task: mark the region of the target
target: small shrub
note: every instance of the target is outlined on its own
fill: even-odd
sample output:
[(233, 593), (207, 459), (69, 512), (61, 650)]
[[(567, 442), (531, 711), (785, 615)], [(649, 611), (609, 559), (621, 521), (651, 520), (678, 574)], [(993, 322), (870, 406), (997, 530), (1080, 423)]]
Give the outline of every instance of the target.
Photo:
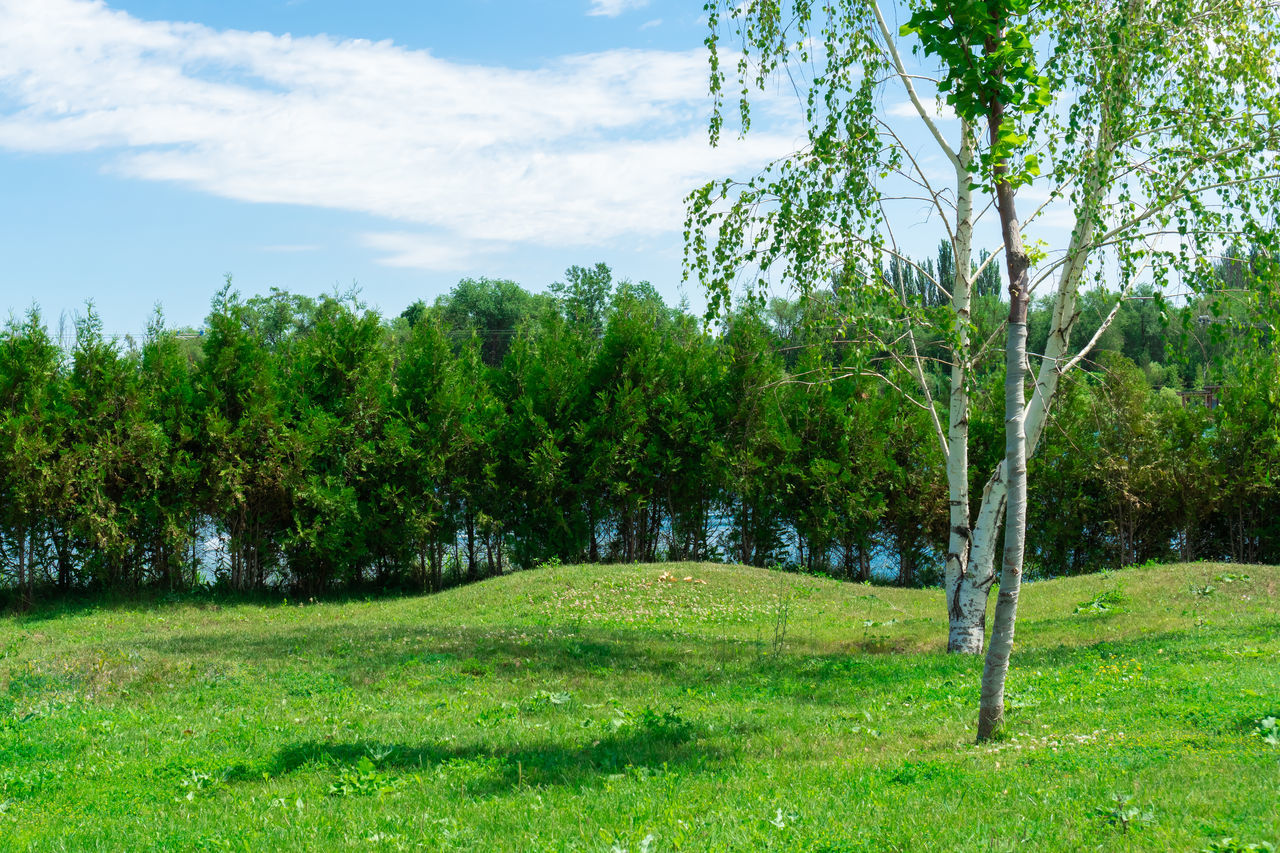
[(395, 792), (404, 786), (404, 780), (388, 778), (378, 770), (372, 758), (364, 755), (354, 767), (348, 766), (340, 768), (338, 779), (329, 785), (328, 794), (332, 796), (377, 795)]
[(1255, 730), (1255, 734), (1268, 744), (1275, 747), (1280, 747), (1280, 721), (1274, 716), (1269, 716), (1260, 720)]
[(1099, 613), (1111, 611), (1125, 602), (1126, 598), (1122, 590), (1118, 589), (1112, 589), (1099, 593), (1089, 600), (1076, 605), (1073, 612), (1077, 614), (1086, 613)]
[(1225, 837), (1210, 843), (1207, 847), (1203, 848), (1201, 853), (1274, 853), (1275, 847), (1268, 842), (1245, 843), (1230, 837)]
[(674, 707), (665, 711), (659, 711), (647, 706), (640, 712), (636, 721), (637, 727), (654, 737), (674, 741), (684, 740), (694, 733), (694, 724), (679, 714), (679, 709)]
[(492, 676), (494, 671), (492, 664), (482, 661), (475, 657), (470, 657), (460, 663), (458, 668), (461, 673), (475, 677), (485, 677)]
[(1097, 807), (1095, 811), (1109, 824), (1120, 829), (1122, 834), (1126, 834), (1136, 826), (1154, 823), (1155, 819), (1154, 810), (1149, 806), (1145, 811), (1132, 804), (1133, 795), (1114, 793), (1111, 804)]
[(210, 794), (224, 783), (227, 777), (226, 772), (218, 776), (192, 769), (178, 782), (178, 801), (185, 800), (192, 803), (198, 796)]
[(652, 741), (681, 742), (695, 734), (695, 724), (680, 715), (679, 708), (673, 707), (665, 711), (659, 711), (647, 706), (635, 715), (623, 708), (616, 708), (613, 716), (604, 726), (612, 733), (632, 727), (642, 732)]
[(31, 798), (43, 791), (49, 783), (56, 781), (58, 774), (43, 768), (19, 768), (17, 769), (0, 771), (0, 799), (8, 799), (19, 800)]
[(571, 704), (572, 700), (572, 694), (566, 691), (557, 691), (540, 690), (519, 702), (519, 708), (523, 713), (550, 706), (561, 707)]
[(1189, 587), (1189, 591), (1196, 599), (1204, 599), (1213, 596), (1217, 589), (1211, 584), (1206, 583), (1202, 585), (1193, 584)]

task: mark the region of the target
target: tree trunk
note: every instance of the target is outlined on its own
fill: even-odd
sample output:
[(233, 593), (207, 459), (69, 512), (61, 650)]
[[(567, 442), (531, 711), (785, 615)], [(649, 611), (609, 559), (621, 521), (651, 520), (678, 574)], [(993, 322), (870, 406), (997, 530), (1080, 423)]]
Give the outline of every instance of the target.
[(466, 577), (469, 582), (477, 579), (475, 539), (475, 519), (469, 504), (465, 514), (465, 522), (467, 541), (467, 556), (468, 560), (466, 572)]
[(661, 538), (663, 515), (661, 508), (661, 503), (655, 500), (651, 505), (650, 515), (649, 540), (647, 545), (646, 560), (652, 562), (657, 562), (657, 552)]
[(950, 647), (952, 651), (976, 654), (983, 652), (985, 634), (987, 601), (990, 589), (994, 582), (994, 557), (1005, 509), (1006, 493), (1005, 464), (1002, 460), (984, 488), (977, 519), (972, 530), (968, 565), (952, 594), (951, 603)]
[(53, 541), (57, 563), (57, 583), (60, 590), (64, 592), (68, 590), (71, 582), (71, 563), (68, 539), (64, 534), (52, 532), (51, 536)]
[(484, 539), (487, 563), (487, 573), (494, 574), (494, 569), (493, 539), (491, 530), (486, 530)]
[(1023, 391), (1026, 333), (1025, 316), (1023, 322), (1010, 323), (1006, 370), (1006, 467), (1009, 477), (1006, 505), (1005, 540), (1001, 578), (990, 645), (987, 652), (982, 681), (978, 733), (979, 742), (990, 738), (1003, 723), (1004, 689), (1013, 642), (1025, 544), (1026, 494), (1026, 445), (1024, 429)]
[(29, 579), (27, 545), (27, 537), (25, 529), (19, 528), (16, 539), (17, 547), (17, 567), (18, 609), (24, 611), (30, 607), (32, 602), (31, 591), (29, 585)]
[(587, 514), (587, 520), (590, 536), (589, 542), (588, 561), (593, 564), (599, 563), (598, 531), (593, 508), (589, 502)]
[(900, 565), (898, 582), (901, 587), (914, 587), (916, 580), (916, 556), (913, 550), (908, 547), (902, 547), (899, 554), (899, 561)]
[[(1047, 345), (1038, 369), (1033, 395), (1025, 410), (1023, 425), (1027, 456), (1035, 454), (1062, 376), (1087, 353), (1087, 348), (1073, 357), (1070, 353), (1070, 339), (1079, 315), (1077, 307), (1080, 286), (1093, 245), (1095, 220), (1113, 176), (1116, 146), (1112, 131), (1112, 118), (1123, 111), (1124, 99), (1132, 96), (1129, 87), (1131, 68), (1122, 62), (1106, 85), (1110, 96), (1103, 107), (1094, 145), (1094, 159), (1076, 204), (1076, 222), (1067, 251), (1068, 261), (1063, 267), (1057, 283)], [(953, 585), (948, 573), (950, 620), (949, 650), (973, 653), (982, 652), (987, 599), (995, 579), (994, 564), (995, 550), (1003, 520), (1007, 513), (1007, 462), (1002, 461), (986, 483), (976, 522), (972, 526), (969, 559)], [(1137, 21), (1143, 11), (1144, 0), (1129, 0), (1129, 15)], [(954, 477), (948, 468), (949, 481)]]
[[(1005, 471), (1006, 493), (1005, 542), (1000, 586), (990, 644), (987, 653), (982, 680), (978, 732), (978, 741), (987, 740), (996, 733), (1003, 722), (1005, 684), (1013, 642), (1024, 555), (1027, 487), (1025, 416), (1025, 388), (1027, 321), (1029, 301), (1029, 258), (1024, 248), (1015, 204), (1014, 189), (1009, 181), (1007, 162), (998, 159), (993, 167), (998, 209), (1006, 252), (1010, 302), (1006, 350), (1005, 407)], [(989, 123), (992, 148), (997, 145), (1003, 117), (1003, 104), (993, 99)]]
[(957, 226), (953, 251), (955, 269), (952, 285), (952, 309), (957, 321), (956, 341), (952, 348), (947, 458), (946, 465), (949, 496), (949, 533), (944, 575), (944, 587), (948, 596), (949, 633), (948, 652), (979, 653), (982, 647), (985, 618), (985, 597), (980, 612), (975, 612), (963, 594), (963, 581), (966, 577), (971, 557), (971, 534), (968, 479), (969, 475), (968, 443), (969, 401), (967, 392), (969, 349), (969, 329), (972, 295), (971, 270), (973, 215), (971, 183), (975, 138), (971, 125), (967, 121), (962, 124), (962, 136), (957, 165)]

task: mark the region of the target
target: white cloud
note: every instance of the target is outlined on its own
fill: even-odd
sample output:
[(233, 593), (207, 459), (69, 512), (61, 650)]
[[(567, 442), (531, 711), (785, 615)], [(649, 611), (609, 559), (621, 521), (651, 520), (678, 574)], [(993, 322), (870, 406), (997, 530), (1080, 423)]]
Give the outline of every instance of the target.
[(599, 16), (616, 17), (626, 11), (642, 8), (648, 5), (649, 0), (591, 0), (591, 6), (587, 13), (591, 16)]
[(88, 0), (0, 0), (0, 128), (0, 148), (31, 152), (109, 152), (112, 171), (133, 178), (179, 183), (201, 191), (244, 201), (316, 206), (368, 213), (400, 224), (364, 238), (367, 245), (389, 253), (386, 263), (437, 268), (464, 263), (477, 249), (496, 250), (523, 243), (541, 246), (581, 246), (674, 232), (682, 226), (683, 196), (709, 177), (744, 171), (790, 149), (793, 135), (763, 134), (713, 150), (705, 142), (706, 70), (702, 53), (624, 50), (566, 57), (538, 69), (522, 70), (457, 63), (385, 42), (214, 30), (197, 24), (143, 21)]
[(641, 25), (640, 29), (645, 30), (658, 27), (662, 25), (663, 21), (661, 18), (658, 18), (647, 21)]
[[(937, 121), (947, 121), (954, 120), (956, 116), (952, 107), (939, 99), (921, 98), (922, 105), (929, 116)], [(909, 100), (905, 100), (891, 106), (888, 110), (889, 115), (900, 118), (917, 118), (919, 114), (914, 104)]]
[[(462, 244), (434, 235), (399, 231), (395, 232), (374, 232), (361, 235), (361, 244), (386, 254), (381, 263), (387, 266), (439, 271), (454, 271), (468, 268), (477, 258), (477, 246)], [(502, 251), (502, 245), (491, 247), (486, 256)]]

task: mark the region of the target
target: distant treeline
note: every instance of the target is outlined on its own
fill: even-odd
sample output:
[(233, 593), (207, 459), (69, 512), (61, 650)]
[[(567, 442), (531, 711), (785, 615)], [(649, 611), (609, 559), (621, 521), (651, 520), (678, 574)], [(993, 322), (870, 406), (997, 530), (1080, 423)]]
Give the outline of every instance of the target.
[[(751, 306), (731, 315), (715, 334), (683, 310), (669, 308), (648, 283), (614, 282), (608, 267), (574, 268), (546, 294), (530, 294), (510, 281), (466, 280), (433, 304), (415, 303), (394, 319), (364, 309), (352, 295), (312, 299), (279, 291), (244, 300), (229, 285), (217, 294), (202, 329), (174, 332), (155, 320), (141, 341), (108, 337), (90, 309), (61, 347), (35, 312), (4, 327), (0, 343), (0, 586), (26, 599), (89, 589), (188, 588), (211, 581), (239, 591), (286, 587), (312, 594), (345, 590), (432, 589), (549, 561), (730, 560), (913, 585), (937, 582), (947, 521), (945, 480), (931, 416), (870, 372), (904, 383), (888, 356), (843, 343), (841, 297)], [(1076, 573), (1152, 559), (1205, 557), (1280, 563), (1280, 358), (1272, 347), (1236, 347), (1191, 305), (1166, 324), (1158, 299), (1126, 301), (1087, 370), (1071, 382), (1031, 470), (1030, 567), (1043, 574)], [(972, 452), (978, 473), (991, 470), (1003, 446), (998, 362), (977, 386)], [(974, 323), (984, 335), (999, 329), (999, 278), (982, 288)], [(1114, 302), (1087, 295), (1080, 334), (1091, 335)], [(939, 399), (945, 386), (946, 351), (937, 340), (919, 340), (923, 353), (936, 352)], [(1047, 325), (1043, 306), (1032, 319), (1032, 352)]]

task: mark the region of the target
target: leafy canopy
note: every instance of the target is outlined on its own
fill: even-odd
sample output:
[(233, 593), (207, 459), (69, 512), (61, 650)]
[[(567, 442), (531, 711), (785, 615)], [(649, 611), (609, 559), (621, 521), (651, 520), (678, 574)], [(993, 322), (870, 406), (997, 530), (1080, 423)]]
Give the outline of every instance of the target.
[[(1026, 20), (1031, 7), (1029, 0), (950, 0), (946, 2), (918, 2), (908, 23), (901, 27), (901, 36), (915, 35), (919, 41), (915, 49), (937, 59), (943, 72), (937, 88), (961, 118), (972, 122), (1001, 116), (1008, 111), (1036, 113), (1054, 102), (1051, 79), (1038, 71), (1031, 24)], [(997, 120), (997, 141), (985, 159), (989, 165), (1005, 159), (1028, 140), (1015, 123)], [(1026, 183), (1040, 171), (1034, 154), (1026, 157), (1027, 174), (1010, 178), (1014, 184)]]

